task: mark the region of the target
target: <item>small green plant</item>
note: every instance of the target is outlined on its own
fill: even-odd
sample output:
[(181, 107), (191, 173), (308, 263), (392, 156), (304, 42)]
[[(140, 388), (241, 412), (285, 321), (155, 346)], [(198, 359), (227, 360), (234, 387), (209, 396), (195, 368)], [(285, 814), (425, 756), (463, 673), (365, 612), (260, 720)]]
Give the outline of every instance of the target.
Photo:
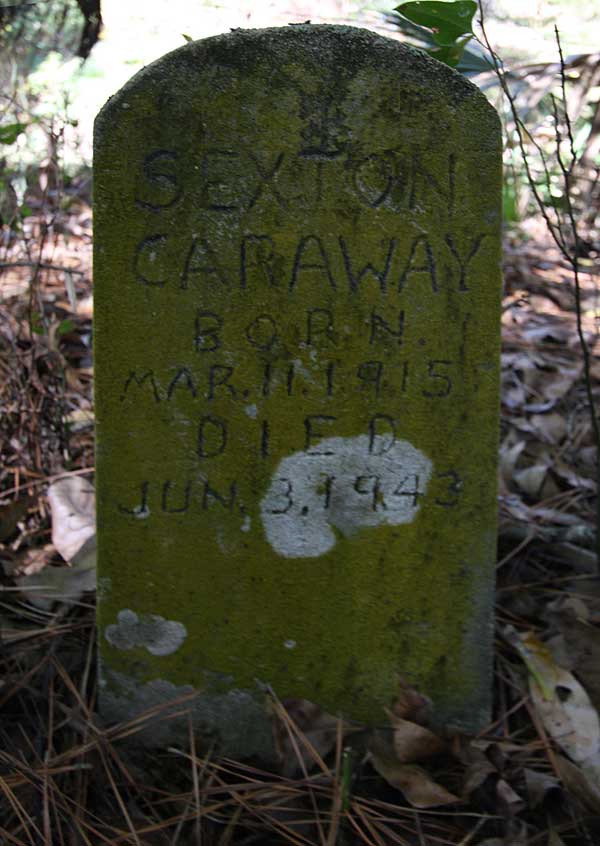
[[(420, 39), (431, 56), (450, 66), (462, 69), (459, 65), (464, 62), (467, 45), (475, 36), (473, 29), (473, 20), (478, 8), (476, 0), (453, 0), (446, 2), (439, 0), (413, 0), (399, 4), (395, 9), (400, 19), (399, 26), (410, 34)], [(489, 64), (479, 54), (469, 52), (467, 66), (470, 70), (479, 71), (489, 68)]]
[(22, 134), (27, 128), (28, 124), (18, 122), (8, 123), (9, 124), (0, 125), (0, 144), (11, 145), (15, 143), (20, 134)]

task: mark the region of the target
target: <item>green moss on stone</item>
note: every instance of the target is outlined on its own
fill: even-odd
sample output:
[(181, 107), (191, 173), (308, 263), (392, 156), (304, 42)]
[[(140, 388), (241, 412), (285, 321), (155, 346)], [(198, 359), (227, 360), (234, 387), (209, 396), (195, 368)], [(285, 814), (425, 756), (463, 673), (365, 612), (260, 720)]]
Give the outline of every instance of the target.
[[(378, 722), (396, 694), (399, 674), (433, 697), (438, 719), (477, 729), (489, 716), (498, 413), (500, 258), (500, 134), (497, 114), (467, 80), (421, 53), (365, 31), (345, 27), (303, 26), (279, 30), (241, 31), (184, 46), (142, 71), (108, 102), (96, 122), (95, 193), (96, 378), (99, 568), (111, 587), (103, 592), (99, 615), (102, 657), (110, 671), (146, 684), (155, 679), (202, 689), (207, 672), (227, 675), (233, 688), (252, 689), (255, 678), (272, 685), (280, 696), (302, 696), (355, 719)], [(433, 467), (426, 491), (417, 492), (409, 522), (398, 523), (391, 512), (405, 507), (412, 481), (400, 466), (393, 486), (389, 463), (365, 455), (364, 467), (383, 467), (385, 486), (372, 492), (351, 459), (316, 455), (322, 443), (363, 443), (375, 434), (378, 449), (387, 445), (378, 429), (394, 419), (398, 441), (407, 441)], [(289, 507), (299, 529), (290, 535), (290, 556), (274, 548), (265, 522), (286, 518), (284, 510), (316, 465), (323, 470), (306, 499), (338, 510), (331, 527), (336, 543), (324, 554), (297, 554), (303, 516), (297, 500)], [(181, 624), (188, 636), (172, 655), (154, 655), (141, 645), (119, 650), (103, 636), (124, 609)], [(291, 495), (274, 475), (299, 453)], [(325, 518), (321, 512), (311, 525), (318, 541)], [(219, 452), (225, 422), (228, 442)]]

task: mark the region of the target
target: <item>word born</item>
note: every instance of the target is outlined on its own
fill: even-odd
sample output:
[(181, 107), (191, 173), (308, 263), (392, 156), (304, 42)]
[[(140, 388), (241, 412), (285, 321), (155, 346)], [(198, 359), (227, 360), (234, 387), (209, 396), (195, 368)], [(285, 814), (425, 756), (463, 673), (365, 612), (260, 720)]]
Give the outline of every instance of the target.
[[(326, 308), (309, 308), (305, 312), (294, 334), (300, 337), (300, 344), (304, 346), (327, 347), (337, 347), (342, 335), (346, 335), (346, 331), (336, 325), (333, 311)], [(277, 343), (282, 341), (285, 331), (281, 319), (265, 312), (251, 317), (242, 329), (243, 338), (251, 347), (268, 353)], [(218, 351), (223, 345), (223, 333), (229, 327), (224, 316), (216, 311), (197, 308), (195, 319), (194, 348), (199, 353)], [(400, 310), (392, 317), (391, 312), (384, 317), (373, 308), (365, 324), (367, 328), (368, 342), (371, 346), (380, 343), (402, 345), (405, 328), (405, 310)]]

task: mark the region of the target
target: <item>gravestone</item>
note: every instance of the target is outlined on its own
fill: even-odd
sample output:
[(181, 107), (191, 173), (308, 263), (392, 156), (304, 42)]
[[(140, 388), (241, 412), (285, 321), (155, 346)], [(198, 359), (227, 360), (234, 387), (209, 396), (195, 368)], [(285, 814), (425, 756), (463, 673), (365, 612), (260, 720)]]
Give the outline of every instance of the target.
[(475, 730), (489, 718), (498, 423), (501, 145), (498, 117), (481, 93), (462, 76), (413, 49), (363, 30), (348, 27), (296, 25), (281, 29), (241, 31), (186, 45), (144, 69), (110, 100), (97, 118), (95, 145), (95, 274), (99, 618), (103, 711), (124, 718), (167, 698), (198, 690), (193, 719), (228, 750), (249, 755), (268, 743), (260, 692), (268, 685), (281, 697), (302, 697), (356, 721), (382, 722), (403, 678), (432, 699), (436, 720)]

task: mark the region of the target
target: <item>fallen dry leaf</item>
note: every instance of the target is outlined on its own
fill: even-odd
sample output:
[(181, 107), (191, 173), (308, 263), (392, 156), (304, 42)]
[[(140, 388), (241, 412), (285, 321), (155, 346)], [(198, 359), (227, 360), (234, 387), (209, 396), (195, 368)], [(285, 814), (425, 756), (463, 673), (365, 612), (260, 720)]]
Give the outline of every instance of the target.
[(586, 777), (581, 768), (561, 755), (556, 755), (555, 757), (558, 773), (566, 791), (576, 797), (583, 806), (593, 814), (600, 815), (600, 788)]
[(75, 561), (76, 555), (95, 534), (95, 489), (87, 480), (80, 476), (72, 476), (60, 480), (51, 485), (48, 490), (48, 497), (52, 512), (52, 542), (62, 557), (69, 562), (80, 563)]
[(520, 635), (508, 626), (507, 637), (522, 657), (530, 673), (530, 689), (534, 703), (547, 731), (575, 762), (580, 763), (600, 753), (600, 720), (585, 690), (573, 675), (556, 663), (549, 649), (531, 631)]
[(598, 626), (600, 611), (597, 598), (593, 591), (598, 592), (594, 579), (590, 585), (583, 581), (579, 581), (578, 590), (585, 592), (585, 601), (579, 597), (568, 594), (549, 605), (547, 609), (547, 617), (555, 628), (560, 631), (551, 641), (553, 655), (559, 663), (575, 673), (583, 685), (596, 710), (600, 709), (600, 630)]
[(94, 424), (94, 413), (90, 409), (78, 408), (63, 417), (65, 422), (68, 425), (71, 432), (75, 432), (83, 430), (87, 428), (92, 428)]
[(549, 469), (548, 465), (537, 464), (514, 473), (514, 479), (519, 488), (532, 498), (539, 498)]
[(562, 512), (556, 509), (545, 507), (542, 505), (537, 505), (530, 510), (530, 518), (533, 523), (542, 522), (548, 524), (571, 526), (580, 525), (581, 519), (578, 515)]
[(546, 443), (558, 445), (567, 435), (567, 424), (563, 415), (554, 412), (546, 414), (535, 414), (531, 416), (530, 422), (533, 429), (542, 439)]
[(488, 778), (498, 776), (498, 770), (490, 761), (483, 759), (473, 763), (467, 768), (464, 778), (463, 794), (466, 799), (470, 798), (472, 793), (480, 788), (484, 785)]
[(558, 400), (565, 396), (571, 389), (575, 383), (580, 378), (581, 372), (581, 366), (576, 367), (578, 368), (570, 369), (565, 368), (560, 370), (555, 374), (554, 378), (550, 380), (545, 384), (543, 392), (545, 398), (549, 400)]
[[(274, 721), (274, 735), (280, 761), (281, 773), (287, 777), (294, 777), (304, 769), (308, 771), (314, 768), (316, 762), (315, 755), (325, 758), (335, 746), (340, 719), (327, 713), (319, 706), (307, 700), (301, 699), (290, 699), (283, 702), (284, 709), (279, 719)], [(348, 731), (348, 724), (342, 724), (344, 734)], [(285, 712), (285, 719), (280, 718)], [(307, 743), (299, 739), (305, 739)]]
[(571, 673), (559, 667), (559, 673), (553, 674), (555, 689), (551, 698), (547, 698), (536, 678), (530, 679), (530, 688), (535, 706), (548, 732), (576, 763), (581, 763), (600, 752), (600, 720), (584, 689)]
[(511, 484), (514, 478), (516, 465), (519, 458), (526, 446), (525, 440), (520, 440), (512, 445), (507, 437), (501, 446), (500, 451), (500, 462), (499, 466), (500, 472), (501, 488), (505, 493), (511, 489)]
[[(423, 768), (399, 759), (395, 741), (389, 734), (381, 730), (373, 732), (369, 744), (369, 757), (376, 771), (392, 786), (402, 791), (410, 804), (417, 808), (426, 808), (457, 803), (463, 801), (435, 781)], [(401, 754), (419, 755), (420, 759), (436, 754), (433, 750), (435, 745), (430, 736), (420, 735), (412, 729), (407, 730), (401, 726), (400, 734), (404, 733), (404, 739), (400, 739), (398, 744)], [(420, 753), (416, 737), (421, 737), (421, 748)], [(445, 745), (442, 741), (442, 746), (436, 748), (441, 752)], [(416, 729), (423, 728), (414, 724)], [(433, 734), (426, 730), (428, 735)]]
[(419, 809), (423, 809), (460, 803), (461, 799), (448, 791), (442, 786), (434, 781), (423, 768), (410, 764), (401, 764), (393, 760), (371, 753), (371, 760), (376, 771), (384, 778), (387, 783), (401, 791), (412, 806)]
[(392, 715), (391, 717), (393, 728), (392, 743), (396, 758), (401, 763), (408, 763), (425, 760), (441, 753), (446, 749), (447, 745), (444, 740), (426, 728), (413, 722), (396, 717)]
[(581, 777), (587, 782), (591, 795), (600, 795), (600, 719), (584, 688), (570, 672), (556, 664), (550, 650), (530, 632), (520, 635), (511, 627), (507, 627), (506, 637), (519, 652), (530, 673), (529, 685), (533, 702), (547, 732), (578, 766)]
[(409, 720), (415, 723), (422, 724), (426, 722), (431, 709), (431, 701), (413, 687), (406, 682), (403, 678), (398, 677), (398, 695), (388, 715), (392, 723), (397, 718)]
[(28, 549), (24, 551), (23, 557), (17, 566), (14, 572), (14, 576), (30, 576), (46, 567), (54, 554), (54, 546), (47, 543), (44, 547), (38, 548)]
[(7, 540), (15, 531), (19, 522), (27, 515), (28, 509), (32, 502), (32, 498), (26, 496), (0, 506), (0, 542)]
[(582, 476), (573, 470), (570, 466), (560, 459), (555, 459), (552, 466), (553, 471), (571, 486), (576, 489), (585, 489), (592, 491), (596, 491), (596, 481)]
[(505, 815), (512, 817), (526, 808), (526, 804), (523, 800), (509, 784), (505, 779), (500, 778), (496, 784), (496, 793), (503, 809)]
[(31, 575), (17, 578), (16, 583), (21, 589), (23, 595), (29, 603), (44, 610), (50, 610), (55, 603), (63, 603), (67, 605), (71, 605), (79, 601), (83, 593), (95, 590), (96, 584), (96, 574), (94, 569), (82, 569), (78, 567), (63, 566), (59, 567), (46, 566), (43, 570), (36, 572)]
[(554, 776), (548, 773), (528, 768), (523, 769), (530, 806), (535, 808), (542, 804), (548, 793), (559, 788), (559, 782)]
[(52, 540), (55, 548), (71, 566), (35, 568), (30, 567), (23, 576), (17, 579), (17, 583), (28, 602), (47, 611), (57, 602), (69, 605), (79, 601), (84, 592), (95, 590), (96, 583), (95, 491), (92, 485), (81, 477), (74, 476), (60, 480), (49, 487), (48, 496), (52, 512)]

